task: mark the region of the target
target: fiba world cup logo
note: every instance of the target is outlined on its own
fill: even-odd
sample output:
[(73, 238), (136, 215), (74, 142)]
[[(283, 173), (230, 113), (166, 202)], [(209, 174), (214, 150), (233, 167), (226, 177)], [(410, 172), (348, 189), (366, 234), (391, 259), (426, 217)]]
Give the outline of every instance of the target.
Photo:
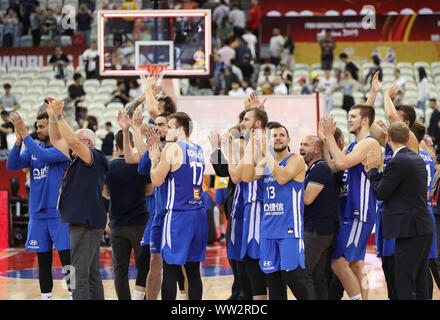
[(375, 49), (372, 53), (372, 56), (377, 55), (383, 63), (384, 62), (395, 63), (396, 59), (396, 54), (394, 50), (392, 48), (383, 46), (384, 47), (379, 47)]

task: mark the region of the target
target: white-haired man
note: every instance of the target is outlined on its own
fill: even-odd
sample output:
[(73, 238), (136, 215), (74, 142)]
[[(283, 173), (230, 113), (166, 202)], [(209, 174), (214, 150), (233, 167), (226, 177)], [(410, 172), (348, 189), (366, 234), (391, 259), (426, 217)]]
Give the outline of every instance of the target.
[(105, 155), (99, 150), (95, 148), (95, 136), (92, 130), (86, 129), (81, 129), (74, 132), (64, 119), (63, 114), (64, 101), (58, 99), (48, 98), (45, 103), (49, 117), (49, 135), (53, 146), (63, 153), (71, 160), (63, 176), (58, 203), (61, 221), (69, 223), (68, 229), (71, 243), (71, 264), (76, 277), (71, 279), (70, 285), (72, 290), (74, 300), (104, 300), (104, 293), (100, 271), (100, 241), (107, 223), (107, 216), (102, 197), (102, 192), (108, 169)]

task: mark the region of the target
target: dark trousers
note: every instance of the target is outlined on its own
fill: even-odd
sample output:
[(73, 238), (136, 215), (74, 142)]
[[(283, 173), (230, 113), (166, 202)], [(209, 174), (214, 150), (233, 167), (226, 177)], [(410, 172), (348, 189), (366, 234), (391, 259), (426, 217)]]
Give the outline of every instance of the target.
[(431, 248), (433, 234), (408, 238), (396, 238), (395, 245), (394, 262), (395, 260), (395, 284), (397, 296), (399, 300), (425, 300), (429, 299), (427, 278), (427, 274), (429, 269), (429, 253)]
[[(142, 253), (140, 246), (140, 242), (142, 238), (145, 228), (145, 226), (125, 226), (123, 227), (119, 227), (111, 228), (110, 239), (112, 250), (112, 256), (114, 268), (114, 280), (116, 293), (119, 300), (131, 300), (130, 289), (128, 275), (131, 252), (134, 250), (135, 263), (139, 276), (146, 280), (147, 269), (149, 268), (149, 263)], [(135, 284), (145, 287), (147, 283), (143, 282)]]
[(305, 230), (304, 235), (305, 257), (306, 270), (313, 283), (316, 300), (328, 300), (328, 296), (326, 266), (328, 250), (332, 243), (335, 234), (324, 235), (320, 235), (315, 232), (306, 232)]
[(395, 268), (394, 255), (390, 255), (392, 256), (383, 256), (382, 259), (382, 267), (387, 285), (388, 297), (391, 300), (396, 300), (398, 299), (396, 291), (395, 280)]
[(88, 225), (78, 224), (69, 224), (68, 229), (70, 240), (71, 265), (74, 269), (70, 270), (70, 284), (72, 291), (73, 300), (104, 300), (104, 293), (100, 269), (100, 243), (104, 229), (93, 228)]

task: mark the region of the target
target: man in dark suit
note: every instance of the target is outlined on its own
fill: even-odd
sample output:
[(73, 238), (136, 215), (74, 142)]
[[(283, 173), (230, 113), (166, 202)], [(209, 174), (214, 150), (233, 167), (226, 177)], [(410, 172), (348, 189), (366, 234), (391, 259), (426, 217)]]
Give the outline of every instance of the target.
[(382, 222), (384, 239), (390, 239), (395, 238), (395, 284), (398, 300), (428, 299), (428, 284), (426, 275), (429, 269), (429, 255), (434, 229), (433, 222), (427, 207), (427, 173), (423, 159), (416, 153), (407, 147), (409, 136), (409, 127), (400, 121), (395, 121), (388, 127), (388, 139), (394, 153), (393, 157), (388, 163), (383, 173), (379, 173), (378, 169), (382, 161), (381, 156), (370, 151), (367, 158), (366, 170), (368, 171), (367, 176), (371, 183), (372, 188), (377, 200), (384, 200)]

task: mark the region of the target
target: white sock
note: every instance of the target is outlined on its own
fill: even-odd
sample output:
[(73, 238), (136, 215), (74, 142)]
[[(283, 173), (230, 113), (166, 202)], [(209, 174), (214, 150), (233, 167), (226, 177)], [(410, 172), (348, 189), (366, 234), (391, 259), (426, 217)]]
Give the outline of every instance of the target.
[(362, 300), (362, 296), (363, 295), (360, 294), (350, 297), (350, 300)]
[(41, 296), (42, 300), (52, 300), (52, 293), (41, 293)]
[(71, 291), (69, 291), (69, 299), (72, 300), (73, 300), (73, 296)]
[(134, 292), (134, 296), (132, 300), (143, 300), (145, 295), (145, 292), (143, 292), (135, 290)]

